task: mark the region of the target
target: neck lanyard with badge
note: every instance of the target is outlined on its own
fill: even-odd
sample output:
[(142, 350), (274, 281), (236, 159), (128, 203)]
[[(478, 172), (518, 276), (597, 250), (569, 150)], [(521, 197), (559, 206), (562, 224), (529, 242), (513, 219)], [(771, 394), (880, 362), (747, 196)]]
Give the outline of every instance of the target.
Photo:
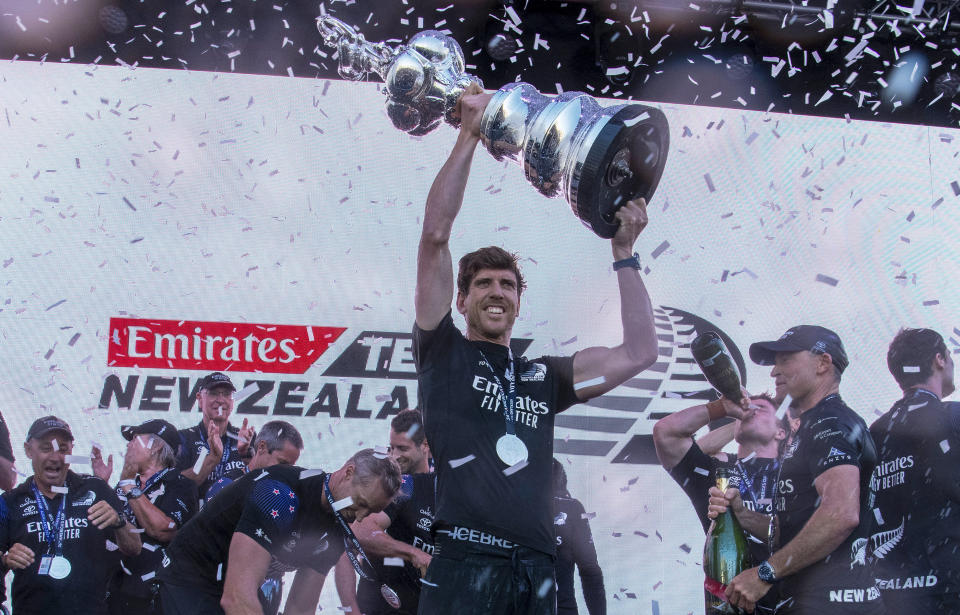
[[(359, 541), (349, 526), (343, 518), (329, 488), (330, 475), (328, 473), (324, 478), (324, 490), (327, 500), (342, 531), (346, 554), (354, 569), (361, 578), (375, 583), (379, 582), (376, 576), (364, 570), (359, 559), (352, 549), (353, 547), (364, 561), (370, 562)], [(381, 597), (393, 608), (398, 610), (401, 606), (401, 602), (397, 593), (385, 583), (380, 583), (380, 589)]]
[[(224, 442), (221, 460), (212, 472), (212, 479), (215, 480), (221, 477), (225, 472), (225, 468), (230, 455), (231, 445), (228, 437), (226, 442)], [(201, 420), (199, 431), (199, 436), (202, 444), (206, 447), (208, 451), (212, 450), (207, 440), (206, 431), (203, 423)]]
[(504, 463), (511, 467), (527, 460), (528, 452), (525, 444), (516, 434), (515, 407), (517, 394), (516, 389), (516, 376), (514, 360), (511, 349), (507, 346), (509, 360), (505, 375), (509, 383), (509, 390), (505, 388), (499, 376), (482, 351), (478, 350), (482, 358), (482, 362), (492, 374), (498, 385), (498, 398), (503, 408), (506, 433), (497, 440), (496, 447), (497, 454)]
[(68, 493), (61, 494), (61, 500), (59, 510), (51, 527), (50, 517), (45, 498), (38, 489), (34, 481), (31, 485), (41, 520), (41, 528), (47, 543), (47, 553), (41, 557), (38, 574), (47, 575), (54, 579), (64, 579), (71, 573), (71, 565), (68, 559), (62, 555), (65, 526), (65, 512)]

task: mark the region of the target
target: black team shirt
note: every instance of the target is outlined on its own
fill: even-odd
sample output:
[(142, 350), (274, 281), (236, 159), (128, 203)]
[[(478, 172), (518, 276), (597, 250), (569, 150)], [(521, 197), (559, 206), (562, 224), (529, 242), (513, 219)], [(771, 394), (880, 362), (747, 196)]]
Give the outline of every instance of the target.
[(949, 408), (932, 393), (924, 390), (911, 390), (871, 426), (870, 430), (880, 452), (880, 460), (873, 474), (872, 485), (877, 495), (874, 516), (878, 524), (870, 538), (875, 570), (880, 589), (909, 595), (960, 592), (960, 436), (952, 423)]
[[(171, 468), (145, 490), (140, 498), (148, 500), (172, 521), (177, 531), (196, 513), (198, 505), (197, 487), (193, 481), (183, 476), (175, 468)], [(141, 552), (135, 556), (123, 556), (121, 564), (121, 571), (112, 590), (120, 594), (146, 599), (151, 598), (151, 586), (165, 556), (165, 548), (169, 543), (158, 541), (145, 532), (140, 534), (142, 542)], [(118, 486), (116, 490), (118, 498), (124, 503), (123, 516), (138, 529), (143, 527), (137, 520), (132, 508), (126, 501), (126, 497)]]
[(106, 593), (109, 580), (119, 567), (120, 556), (112, 529), (101, 530), (88, 520), (87, 511), (96, 501), (106, 501), (118, 512), (122, 506), (113, 490), (100, 478), (68, 472), (66, 482), (68, 494), (45, 500), (51, 529), (59, 511), (62, 498), (66, 497), (63, 548), (63, 556), (70, 561), (71, 571), (66, 578), (58, 580), (48, 575), (37, 574), (43, 555), (49, 551), (42, 527), (40, 514), (32, 487), (32, 477), (2, 496), (5, 515), (0, 527), (0, 550), (7, 551), (14, 544), (19, 543), (31, 549), (35, 555), (34, 562), (26, 568), (13, 571), (12, 601), (13, 611), (19, 615), (99, 615), (107, 613)]
[(324, 509), (323, 472), (300, 479), (303, 468), (289, 465), (276, 465), (265, 469), (252, 471), (225, 487), (213, 498), (179, 531), (167, 550), (169, 563), (157, 575), (161, 582), (192, 588), (217, 596), (221, 595), (227, 572), (229, 546), (235, 531), (248, 536), (284, 564), (293, 568), (309, 567), (324, 575), (337, 561), (344, 550), (343, 538), (335, 517)]
[[(515, 356), (516, 388), (516, 435), (525, 443), (528, 453), (528, 465), (508, 475), (503, 473), (508, 467), (496, 454), (496, 441), (507, 432), (500, 399), (498, 379), (509, 387), (504, 375), (509, 362), (508, 347), (493, 343), (467, 340), (454, 325), (449, 312), (433, 331), (425, 331), (414, 326), (414, 354), (417, 366), (420, 402), (424, 413), (426, 436), (437, 464), (438, 487), (435, 526), (465, 527), (490, 533), (515, 543), (549, 554), (556, 552), (552, 520), (552, 453), (555, 415), (578, 402), (573, 387), (573, 357), (541, 357), (531, 361)], [(496, 374), (484, 363), (484, 355)]]
[[(389, 506), (383, 511), (392, 522), (386, 531), (391, 538), (411, 545), (432, 556), (434, 548), (431, 532), (435, 505), (435, 476), (431, 472), (411, 475), (403, 475), (400, 490)], [(383, 564), (384, 559), (369, 554), (378, 580), (372, 581), (360, 578), (358, 582), (358, 603), (363, 614), (368, 615), (387, 613), (399, 615), (415, 615), (418, 609), (420, 586), (418, 569), (405, 560), (402, 566), (388, 566)], [(397, 593), (401, 602), (401, 610), (395, 610), (386, 603), (381, 594), (380, 587), (384, 582)]]
[(606, 615), (606, 599), (602, 571), (599, 565), (592, 535), (583, 505), (578, 501), (567, 494), (563, 496), (555, 495), (553, 499), (554, 527), (556, 535), (557, 558), (555, 563), (557, 586), (558, 615), (578, 615), (578, 610), (574, 588), (574, 572), (575, 566), (579, 571), (585, 601), (589, 615)]
[(784, 579), (785, 596), (791, 594), (785, 589), (803, 581), (812, 584), (805, 587), (873, 588), (872, 572), (867, 569), (863, 550), (872, 522), (870, 479), (877, 461), (875, 445), (864, 420), (846, 405), (837, 394), (831, 394), (802, 414), (796, 435), (784, 454), (775, 503), (775, 507), (779, 520), (779, 545), (784, 546), (797, 535), (819, 506), (820, 499), (813, 481), (821, 474), (834, 466), (855, 465), (860, 473), (860, 525), (826, 558)]
[[(237, 447), (239, 429), (229, 424), (225, 433), (220, 435), (226, 455), (226, 461), (222, 458), (199, 487), (198, 493), (201, 500), (206, 499), (206, 494), (211, 485), (223, 476), (234, 480), (244, 475), (247, 466), (241, 457)], [(178, 431), (183, 443), (175, 465), (178, 471), (193, 470), (198, 460), (206, 456), (210, 449), (206, 442), (207, 432), (202, 421), (196, 426)]]

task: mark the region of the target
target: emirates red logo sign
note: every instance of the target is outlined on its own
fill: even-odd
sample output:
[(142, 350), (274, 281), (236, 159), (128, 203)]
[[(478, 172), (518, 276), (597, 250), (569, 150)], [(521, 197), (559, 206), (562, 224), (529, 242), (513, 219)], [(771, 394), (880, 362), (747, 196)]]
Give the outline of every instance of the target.
[(342, 327), (331, 327), (143, 319), (127, 318), (111, 318), (108, 351), (108, 366), (127, 367), (298, 374), (304, 373), (346, 329)]

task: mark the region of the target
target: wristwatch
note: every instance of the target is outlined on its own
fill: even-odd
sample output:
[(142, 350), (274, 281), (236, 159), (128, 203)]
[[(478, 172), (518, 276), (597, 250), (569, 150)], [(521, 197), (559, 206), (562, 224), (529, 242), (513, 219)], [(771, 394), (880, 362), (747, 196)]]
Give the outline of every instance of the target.
[(775, 577), (776, 572), (775, 570), (768, 561), (763, 561), (757, 569), (759, 579), (771, 585), (779, 580)]
[(131, 499), (135, 499), (143, 495), (143, 491), (138, 487), (134, 487), (125, 494), (128, 500)]

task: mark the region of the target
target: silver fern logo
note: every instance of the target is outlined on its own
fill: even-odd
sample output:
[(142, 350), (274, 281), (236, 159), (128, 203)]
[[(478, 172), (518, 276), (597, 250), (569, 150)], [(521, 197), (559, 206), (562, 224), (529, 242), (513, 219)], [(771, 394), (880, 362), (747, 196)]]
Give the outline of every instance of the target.
[[(872, 535), (869, 540), (871, 550), (870, 554), (876, 559), (882, 559), (894, 549), (901, 541), (903, 537), (905, 528), (905, 518), (903, 518), (899, 527)], [(851, 545), (851, 570), (857, 565), (866, 566), (868, 538), (859, 538)]]

